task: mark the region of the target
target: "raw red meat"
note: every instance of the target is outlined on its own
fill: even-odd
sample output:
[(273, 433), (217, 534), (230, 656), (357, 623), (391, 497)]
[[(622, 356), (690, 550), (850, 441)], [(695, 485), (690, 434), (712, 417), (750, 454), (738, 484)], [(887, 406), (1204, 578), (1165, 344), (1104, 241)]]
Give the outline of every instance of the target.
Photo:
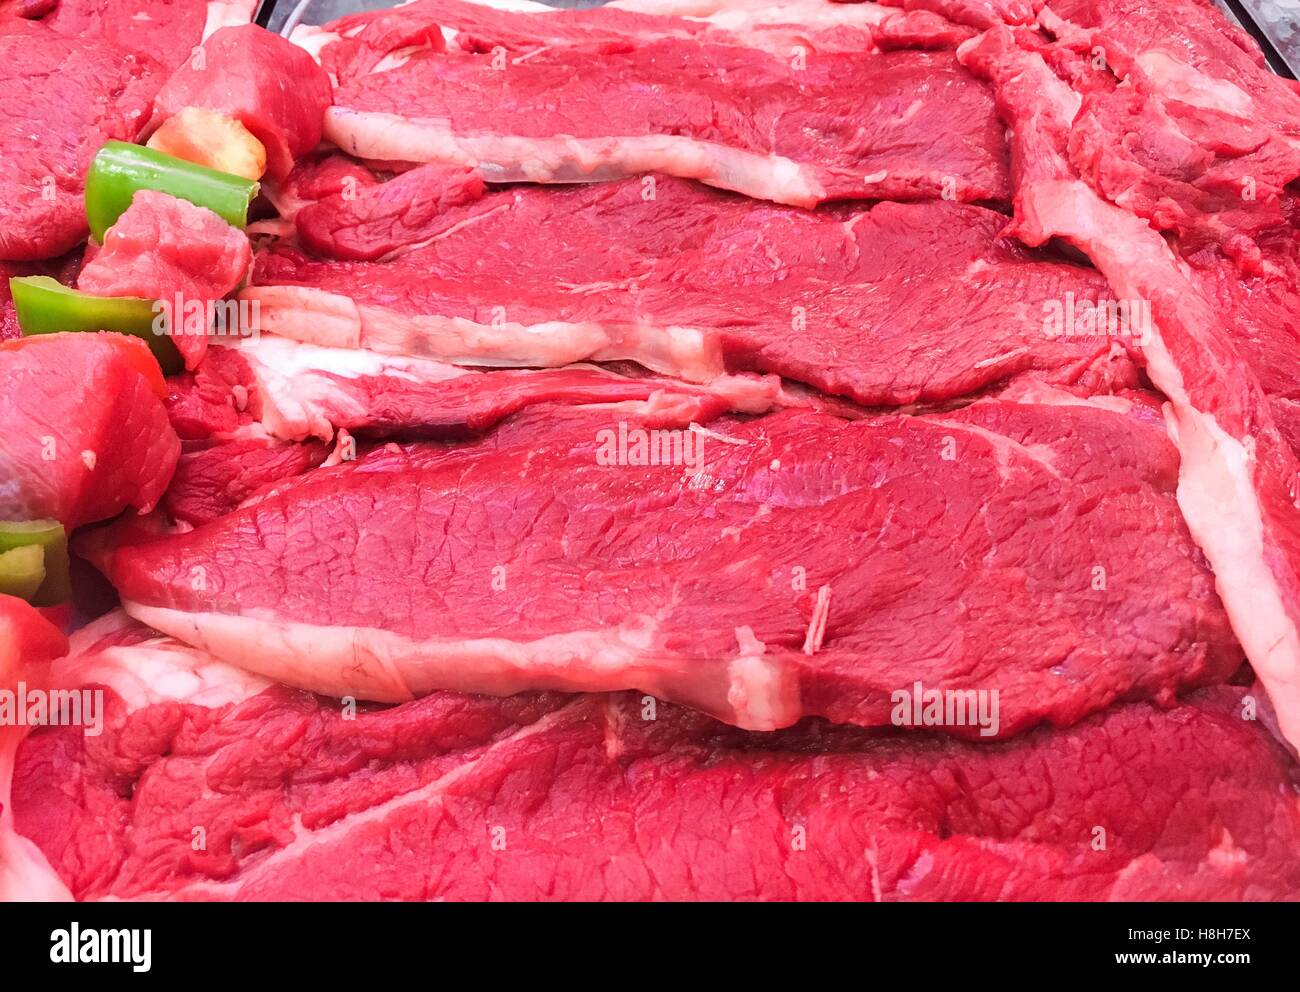
[(146, 512), (157, 503), (170, 479), (181, 447), (161, 402), (166, 390), (156, 362), (143, 341), (114, 334), (77, 333), (38, 336), (0, 344), (0, 425), (0, 520), (59, 519), (68, 529), (116, 515), (129, 505)]
[(1239, 354), (1218, 310), (1203, 296), (1164, 238), (1143, 220), (1104, 200), (1074, 172), (1066, 153), (1067, 134), (1080, 100), (1035, 51), (1019, 46), (1009, 29), (990, 31), (959, 51), (964, 62), (996, 83), (1000, 108), (1012, 129), (1017, 234), (1030, 245), (1056, 237), (1075, 245), (1093, 260), (1121, 300), (1147, 300), (1152, 312), (1151, 334), (1141, 346), (1150, 380), (1167, 398), (1166, 419), (1180, 455), (1178, 501), (1192, 535), (1209, 560), (1234, 629), (1274, 705), (1282, 731), (1293, 744), (1300, 745), (1300, 476), (1295, 455), (1274, 422), (1268, 398), (1250, 364)]
[(0, 18), (38, 19), (46, 15), (57, 6), (59, 0), (12, 0), (0, 6)]
[(213, 523), (172, 535), (130, 524), (91, 536), (82, 548), (115, 584), (131, 614), (166, 632), (275, 679), (332, 694), (395, 701), (443, 688), (504, 694), (530, 689), (643, 689), (750, 728), (784, 727), (811, 713), (842, 722), (888, 724), (893, 692), (907, 686), (997, 690), (1003, 735), (1045, 720), (1064, 725), (1112, 702), (1224, 679), (1241, 663), (1207, 569), (1190, 542), (1173, 499), (1178, 463), (1156, 408), (1141, 396), (1088, 401), (1039, 388), (1033, 402), (989, 401), (943, 415), (844, 421), (815, 412), (784, 412), (749, 421), (718, 420), (677, 437), (679, 458), (637, 459), (634, 446), (687, 423), (659, 408), (646, 420), (633, 409), (532, 408), (472, 445), (395, 447), (288, 481)]
[(203, 43), (201, 63), (192, 57), (171, 76), (156, 97), (149, 131), (189, 106), (215, 110), (241, 122), (267, 149), (267, 175), (276, 180), (287, 176), (295, 159), (314, 149), (320, 141), (323, 114), (330, 101), (330, 81), (317, 63), (301, 48), (253, 24), (221, 28)]
[[(276, 144), (266, 238), (246, 300), (272, 335), (214, 346), (165, 387), (138, 341), (72, 334), (0, 347), (0, 422), (0, 519), (59, 512), (70, 525), (158, 503), (78, 538), (125, 604), (65, 644), (33, 611), (0, 597), (0, 692), (17, 683), (107, 689), (106, 733), (0, 727), (0, 898), (291, 899), (1294, 899), (1300, 896), (1300, 511), (1299, 254), (1300, 97), (1205, 0), (887, 0), (887, 6), (744, 0), (627, 0), (597, 13), (492, 11), (455, 0), (425, 1), (296, 33), (341, 85), (329, 127), (348, 153), (310, 150), (310, 106), (322, 104), (321, 71), (285, 49), (314, 82), (297, 95), (282, 88), (283, 66), (175, 77), (175, 110), (204, 93)], [(117, 87), (103, 52), (180, 51), (189, 0), (127, 19), (118, 0), (37, 0), (0, 13), (0, 40), (78, 37), (102, 80), (117, 108), (147, 106), (156, 64)], [(170, 242), (184, 216), (88, 255), (87, 284), (151, 297), (184, 275), (192, 292), (215, 294), (213, 266)], [(1138, 306), (1138, 326), (1106, 330), (1087, 319), (1094, 305)], [(800, 208), (708, 190), (691, 177)], [(217, 283), (235, 280), (215, 236)]]
[(110, 702), (104, 735), (92, 738), (58, 727), (30, 734), (18, 755), (14, 793), (17, 826), (44, 854), (77, 898), (586, 900), (595, 899), (1010, 900), (1286, 899), (1300, 891), (1300, 812), (1293, 798), (1290, 756), (1256, 724), (1243, 719), (1243, 689), (1208, 689), (1167, 712), (1146, 704), (1119, 705), (1068, 730), (1036, 731), (1002, 745), (892, 736), (813, 723), (771, 735), (745, 734), (675, 707), (632, 696), (524, 695), (505, 700), (440, 693), (394, 708), (361, 707), (354, 715), (336, 701), (269, 686), (113, 617), (80, 637), (83, 652), (57, 667), (66, 684), (105, 685)]
[[(1123, 337), (1054, 334), (1047, 315), (1071, 298), (1085, 308), (1107, 292), (1098, 273), (997, 237), (1008, 218), (981, 207), (939, 202), (811, 212), (758, 203), (667, 177), (647, 177), (554, 190), (524, 187), (494, 192), (406, 229), (399, 223), (348, 229), (345, 253), (391, 252), (384, 263), (323, 262), (286, 246), (259, 255), (248, 299), (258, 300), (263, 330), (311, 342), (482, 365), (557, 366), (577, 361), (631, 359), (654, 371), (703, 382), (729, 370), (778, 374), (869, 405), (943, 402), (1027, 373), (1059, 383), (1084, 382), (1101, 391), (1135, 382)], [(355, 216), (340, 197), (339, 231)], [(395, 243), (414, 231), (418, 243), (394, 253)]]
[(60, 33), (85, 40), (93, 36), (100, 37), (126, 50), (151, 56), (159, 62), (164, 71), (170, 71), (186, 60), (208, 35), (223, 25), (247, 23), (253, 18), (256, 0), (147, 0), (143, 10), (140, 0), (58, 0), (54, 11), (40, 22)]
[(1002, 24), (1022, 25), (1034, 23), (1037, 10), (1042, 6), (1043, 0), (880, 0), (884, 5), (904, 8), (908, 10), (933, 12), (959, 24), (965, 24), (983, 30)]
[[(539, 10), (533, 13), (499, 10), (463, 0), (421, 0), (390, 14), (443, 25), (451, 36), (450, 45), (466, 51), (489, 52), (496, 48), (522, 52), (560, 45), (599, 45), (613, 51), (668, 38), (759, 48), (788, 59), (814, 52), (862, 52), (903, 48), (951, 48), (974, 32), (926, 12), (905, 14), (871, 3), (843, 5), (811, 0), (777, 3), (697, 5), (685, 12), (637, 11), (610, 5), (587, 11)], [(360, 37), (343, 38), (322, 54), (348, 53), (368, 43), (364, 31)], [(335, 31), (348, 30), (368, 15), (361, 15), (331, 24)]]
[(1003, 200), (1007, 195), (1004, 142), (988, 90), (956, 64), (951, 52), (821, 53), (801, 64), (755, 49), (666, 39), (609, 50), (608, 46), (545, 46), (516, 59), (495, 53), (417, 51), (394, 68), (376, 69), (340, 84), (326, 117), (325, 135), (342, 149), (361, 158), (478, 166), (489, 181), (590, 182), (657, 170), (777, 202), (803, 206), (844, 198)]
[[(0, 902), (63, 899), (70, 898), (67, 889), (51, 869), (37, 846), (15, 832), (11, 787), (16, 752), (28, 728), (18, 721), (16, 712), (8, 712), (0, 723)], [(23, 601), (7, 595), (0, 595), (0, 692), (16, 694), (21, 687), (36, 693), (46, 690), (49, 663), (68, 653), (68, 639), (36, 610)]]
[[(128, 0), (64, 0), (41, 21), (0, 20), (0, 157), (4, 162), (0, 184), (0, 259), (23, 260), (50, 258), (64, 254), (87, 236), (82, 193), (85, 173), (95, 152), (109, 139), (132, 140), (148, 119), (151, 101), (169, 71), (181, 63), (200, 42), (210, 5), (200, 0), (152, 3), (146, 13)], [(253, 4), (242, 2), (212, 5), (247, 20)]]
[(324, 463), (329, 454), (328, 448), (323, 442), (287, 443), (267, 438), (250, 437), (234, 439), (182, 454), (162, 505), (170, 519), (195, 525), (214, 520), (237, 509), (239, 505), (272, 485), (301, 474)]
[(1222, 326), (1232, 340), (1239, 355), (1249, 364), (1269, 398), (1270, 413), (1283, 437), (1295, 452), (1300, 452), (1300, 297), (1295, 288), (1300, 285), (1300, 199), (1290, 194), (1283, 201), (1287, 222), (1257, 236), (1256, 245), (1263, 265), (1255, 275), (1243, 275), (1237, 262), (1216, 248), (1179, 254), (1189, 262), (1189, 275), (1216, 312), (1223, 316)]
[[(82, 194), (85, 173), (95, 152), (106, 140), (132, 137), (144, 120), (155, 86), (156, 65), (142, 56), (124, 52), (108, 44), (66, 38), (37, 23), (0, 24), (0, 154), (6, 165), (0, 173), (0, 258), (19, 260), (43, 259), (66, 253), (87, 235)], [(48, 141), (32, 141), (33, 133), (49, 134)], [(42, 79), (41, 87), (30, 86), (30, 79)]]
[[(1260, 264), (1254, 236), (1280, 221), (1279, 204), (1283, 186), (1300, 176), (1300, 89), (1268, 70), (1254, 41), (1229, 23), (1209, 0), (1193, 0), (1175, 5), (1135, 0), (1053, 0), (1048, 25), (1066, 45), (1090, 53), (1103, 53), (1104, 63), (1094, 71), (1070, 136), (1069, 155), (1080, 176), (1111, 201), (1151, 221), (1158, 228), (1178, 232), (1193, 248), (1206, 241), (1220, 243), (1249, 269)], [(1105, 85), (1112, 72), (1122, 84)]]
[[(86, 264), (77, 277), (77, 288), (96, 296), (136, 297), (160, 301), (169, 317), (170, 334), (190, 369), (196, 366), (207, 352), (212, 321), (190, 319), (192, 307), (227, 297), (246, 277), (253, 257), (248, 238), (212, 211), (164, 193), (143, 189), (135, 194), (130, 206), (106, 233), (103, 245)], [(235, 332), (251, 329), (229, 328)]]
[(503, 10), (460, 0), (421, 0), (398, 7), (344, 16), (321, 29), (298, 27), (293, 40), (318, 53), (321, 63), (339, 82), (356, 78), (390, 62), (390, 56), (418, 48), (440, 53), (448, 47), (472, 52), (531, 52), (543, 47), (580, 46), (615, 52), (666, 39), (733, 45), (763, 50), (787, 59), (819, 52), (868, 52), (874, 48), (951, 48), (973, 32), (931, 14), (906, 14), (873, 4), (839, 5), (817, 0), (800, 0), (768, 5), (731, 4), (695, 5), (685, 10), (651, 9), (643, 12), (610, 5), (579, 11), (537, 7), (531, 10)]
[[(471, 168), (427, 165), (409, 171), (383, 183), (355, 183), (303, 207), (293, 219), (302, 245), (319, 257), (356, 261), (374, 261), (399, 249), (413, 247), (447, 229), (443, 215), (452, 208), (478, 200), (486, 192), (481, 175)], [(306, 191), (299, 186), (299, 195)]]
[(485, 430), (509, 415), (530, 406), (547, 403), (600, 404), (653, 400), (664, 404), (687, 403), (692, 414), (707, 419), (721, 412), (763, 413), (780, 405), (809, 405), (813, 402), (785, 392), (776, 377), (720, 376), (703, 386), (647, 375), (624, 375), (595, 366), (567, 366), (558, 369), (477, 371), (427, 359), (390, 356), (352, 349), (322, 348), (268, 335), (233, 348), (214, 349), (192, 383), (172, 384), (171, 410), (188, 438), (227, 437), (256, 422), (270, 435), (283, 440), (332, 439), (338, 429), (369, 436), (458, 438)]

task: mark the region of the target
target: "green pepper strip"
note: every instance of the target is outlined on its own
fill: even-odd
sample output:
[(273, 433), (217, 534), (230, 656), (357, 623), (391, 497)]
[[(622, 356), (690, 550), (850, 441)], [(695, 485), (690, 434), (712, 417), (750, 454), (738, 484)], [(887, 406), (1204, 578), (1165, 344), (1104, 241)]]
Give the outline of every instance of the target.
[[(70, 597), (69, 562), (66, 533), (62, 525), (54, 520), (33, 521), (0, 521), (0, 558), (7, 558), (7, 553), (32, 546), (38, 547), (42, 553), (43, 579), (31, 594), (23, 597), (36, 606), (52, 606), (66, 601)], [(25, 563), (21, 558), (14, 561), (9, 567), (16, 569)]]
[(260, 183), (191, 163), (142, 146), (111, 140), (102, 147), (93, 160), (86, 180), (85, 195), (86, 215), (92, 235), (102, 244), (105, 233), (129, 206), (136, 191), (144, 189), (157, 190), (212, 210), (233, 226), (242, 228), (246, 225), (248, 208), (258, 192)]
[(165, 317), (153, 301), (130, 297), (96, 297), (66, 287), (48, 276), (11, 277), (10, 287), (20, 327), (24, 335), (31, 335), (69, 331), (114, 331), (142, 338), (149, 346), (165, 374), (174, 374), (183, 368), (181, 357), (170, 337), (155, 328), (165, 329)]
[(46, 576), (44, 564), (44, 549), (38, 545), (29, 545), (0, 553), (0, 593), (13, 596), (30, 601), (43, 583)]

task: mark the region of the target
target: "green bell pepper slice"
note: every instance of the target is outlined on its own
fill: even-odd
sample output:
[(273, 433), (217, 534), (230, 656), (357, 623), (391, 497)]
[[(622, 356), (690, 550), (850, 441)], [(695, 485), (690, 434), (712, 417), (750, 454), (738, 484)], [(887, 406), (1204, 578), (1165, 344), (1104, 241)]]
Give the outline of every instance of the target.
[(17, 597), (30, 602), (45, 580), (44, 549), (39, 545), (28, 545), (0, 553), (0, 593)]
[(182, 370), (183, 361), (172, 339), (154, 329), (163, 324), (163, 318), (154, 301), (130, 297), (97, 297), (66, 287), (47, 275), (10, 278), (10, 288), (19, 324), (24, 335), (30, 335), (71, 331), (113, 331), (138, 337), (147, 343), (165, 374), (173, 374)]
[(110, 141), (103, 146), (92, 161), (85, 185), (85, 203), (87, 220), (93, 237), (101, 244), (107, 231), (130, 205), (135, 192), (142, 189), (157, 190), (212, 210), (233, 226), (241, 229), (246, 226), (248, 210), (260, 187), (258, 182), (204, 167), (146, 147), (118, 141)]
[(62, 524), (54, 520), (32, 521), (0, 521), (0, 558), (6, 559), (5, 571), (0, 571), (0, 586), (4, 585), (6, 578), (21, 590), (23, 581), (29, 581), (32, 574), (32, 551), (11, 559), (7, 556), (16, 551), (33, 548), (40, 552), (41, 577), (29, 594), (15, 593), (36, 606), (52, 606), (67, 601), (70, 597), (69, 561), (66, 532)]

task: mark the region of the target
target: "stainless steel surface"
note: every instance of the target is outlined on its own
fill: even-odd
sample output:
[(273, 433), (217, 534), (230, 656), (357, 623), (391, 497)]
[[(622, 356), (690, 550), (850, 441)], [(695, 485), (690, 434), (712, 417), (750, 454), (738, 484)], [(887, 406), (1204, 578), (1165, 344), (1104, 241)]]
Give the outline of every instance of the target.
[[(315, 25), (320, 25), (347, 14), (380, 9), (395, 6), (394, 0), (304, 0), (264, 0), (264, 6), (274, 6), (266, 25), (271, 30), (282, 33), (286, 27), (298, 22)], [(552, 7), (584, 9), (602, 5), (605, 0), (538, 0)], [(299, 11), (297, 18), (293, 18), (295, 11)]]
[(1280, 58), (1293, 77), (1300, 77), (1300, 0), (1237, 0), (1244, 12)]

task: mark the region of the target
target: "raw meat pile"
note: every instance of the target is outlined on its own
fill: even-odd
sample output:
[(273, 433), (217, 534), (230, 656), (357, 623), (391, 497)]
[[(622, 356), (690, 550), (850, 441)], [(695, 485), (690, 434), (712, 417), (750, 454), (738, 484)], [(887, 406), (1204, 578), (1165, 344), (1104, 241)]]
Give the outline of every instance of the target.
[[(114, 589), (111, 602), (42, 610), (0, 595), (0, 693), (102, 699), (95, 725), (0, 719), (0, 897), (14, 899), (1297, 900), (1300, 888), (1300, 87), (1271, 73), (1253, 43), (1206, 0), (620, 0), (594, 11), (428, 0), (271, 37), (239, 2), (62, 0), (0, 9), (0, 73), (58, 72), (56, 89), (18, 88), (0, 104), (0, 153), (7, 163), (0, 255), (8, 275), (47, 275), (99, 297), (223, 302), (249, 316), (252, 334), (172, 333), (178, 371), (164, 379), (149, 347), (121, 333), (56, 333), (0, 342), (0, 522), (53, 519)], [(79, 198), (91, 156), (109, 138), (210, 155), (254, 161), (263, 186), (247, 231), (170, 192), (145, 188), (87, 248)]]

